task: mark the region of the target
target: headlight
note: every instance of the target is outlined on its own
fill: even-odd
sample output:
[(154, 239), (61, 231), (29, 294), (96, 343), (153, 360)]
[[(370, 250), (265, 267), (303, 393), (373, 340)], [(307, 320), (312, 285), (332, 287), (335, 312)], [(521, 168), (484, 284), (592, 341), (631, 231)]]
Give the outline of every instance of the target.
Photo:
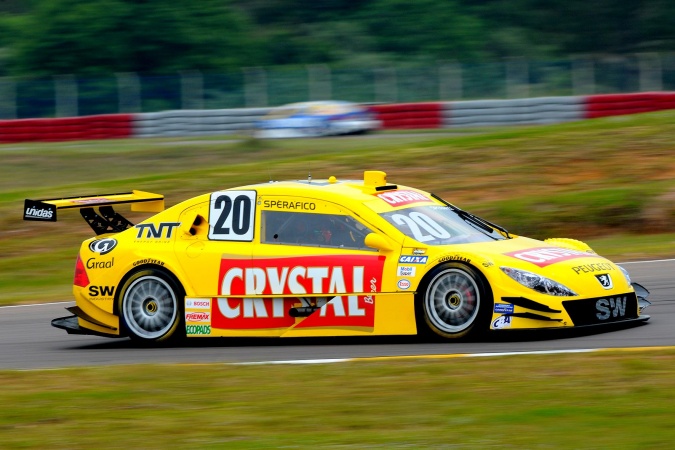
[(632, 285), (632, 282), (628, 271), (622, 267), (621, 266), (617, 266), (622, 272), (629, 286)]
[(514, 280), (527, 287), (541, 293), (556, 296), (577, 296), (577, 294), (565, 286), (557, 282), (550, 279), (531, 272), (507, 267), (501, 267), (502, 271)]

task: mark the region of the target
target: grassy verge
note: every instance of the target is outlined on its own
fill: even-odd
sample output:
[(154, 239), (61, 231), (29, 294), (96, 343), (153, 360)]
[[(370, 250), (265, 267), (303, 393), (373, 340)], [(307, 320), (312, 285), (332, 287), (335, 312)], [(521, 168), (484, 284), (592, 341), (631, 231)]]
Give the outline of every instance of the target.
[(424, 188), (505, 227), (515, 233), (539, 238), (568, 237), (589, 241), (600, 253), (621, 259), (675, 256), (671, 233), (675, 213), (675, 110), (665, 112), (547, 126), (476, 130), (449, 130), (442, 132), (320, 139), (263, 141), (247, 138), (236, 140), (232, 136), (182, 139), (140, 139), (136, 140), (7, 145), (0, 146), (0, 305), (69, 298), (74, 256), (81, 241), (92, 234), (77, 214), (64, 214), (56, 225), (21, 221), (23, 199), (122, 192), (134, 189), (163, 193), (169, 206), (200, 193), (271, 179), (304, 179), (310, 174), (315, 178), (361, 178), (364, 170), (386, 170), (390, 182)]
[(460, 359), (377, 361), (308, 366), (242, 366), (208, 365), (111, 367), (29, 372), (0, 372), (0, 438), (3, 448), (283, 448), (622, 448), (626, 449), (669, 448), (675, 438), (671, 415), (675, 402), (675, 351), (661, 350), (637, 354), (615, 352)]

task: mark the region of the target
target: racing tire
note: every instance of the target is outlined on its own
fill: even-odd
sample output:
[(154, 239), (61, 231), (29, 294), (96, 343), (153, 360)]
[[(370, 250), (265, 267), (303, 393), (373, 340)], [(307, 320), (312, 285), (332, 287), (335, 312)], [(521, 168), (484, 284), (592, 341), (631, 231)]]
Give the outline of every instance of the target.
[[(431, 270), (421, 285), (417, 295), (417, 323), (423, 337), (429, 337), (449, 339), (458, 339), (477, 335), (488, 331), (493, 309), (493, 299), (491, 290), (485, 278), (475, 269), (465, 264), (453, 263), (445, 263)], [(419, 326), (423, 322), (427, 328)]]
[(122, 285), (118, 299), (118, 309), (122, 328), (133, 341), (144, 343), (164, 343), (180, 339), (179, 329), (184, 330), (184, 317), (182, 305), (185, 295), (184, 290), (174, 277), (164, 271), (145, 268), (132, 273)]

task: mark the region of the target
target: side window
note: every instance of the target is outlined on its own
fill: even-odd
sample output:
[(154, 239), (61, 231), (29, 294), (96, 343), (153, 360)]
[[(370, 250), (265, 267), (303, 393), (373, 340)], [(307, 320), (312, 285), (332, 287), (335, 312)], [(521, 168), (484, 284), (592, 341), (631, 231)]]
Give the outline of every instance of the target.
[(280, 244), (303, 245), (366, 250), (373, 250), (364, 244), (365, 236), (372, 231), (350, 216), (341, 215), (270, 211), (262, 211), (263, 232), (261, 236), (261, 242), (269, 244)]

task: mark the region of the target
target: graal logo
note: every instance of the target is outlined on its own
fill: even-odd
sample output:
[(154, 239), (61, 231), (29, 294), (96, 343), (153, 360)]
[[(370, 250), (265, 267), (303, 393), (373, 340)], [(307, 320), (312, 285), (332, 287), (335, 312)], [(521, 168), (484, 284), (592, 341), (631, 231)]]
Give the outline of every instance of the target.
[(96, 240), (90, 243), (89, 248), (92, 252), (98, 253), (104, 255), (108, 253), (114, 249), (117, 244), (117, 240), (110, 238)]
[(595, 276), (603, 287), (603, 288), (607, 289), (611, 289), (613, 287), (613, 283), (611, 278), (609, 274), (602, 274), (600, 275), (595, 275)]

